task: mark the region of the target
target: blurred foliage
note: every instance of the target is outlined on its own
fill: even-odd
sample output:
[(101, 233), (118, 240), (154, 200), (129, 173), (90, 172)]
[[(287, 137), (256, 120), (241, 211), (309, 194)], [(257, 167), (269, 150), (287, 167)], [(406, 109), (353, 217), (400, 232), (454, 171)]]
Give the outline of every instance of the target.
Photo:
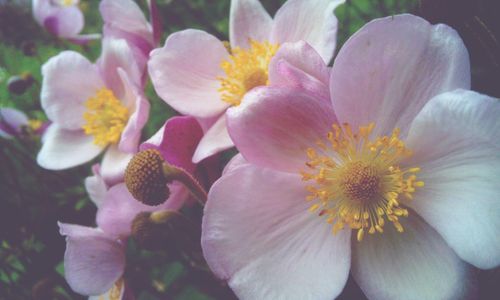
[[(64, 238), (58, 234), (57, 221), (93, 226), (96, 210), (85, 193), (82, 180), (90, 174), (89, 165), (58, 172), (43, 170), (37, 166), (35, 159), (40, 143), (38, 138), (28, 133), (13, 140), (0, 140), (0, 299), (83, 299), (69, 288), (63, 279), (64, 269), (62, 262), (65, 245)], [(434, 23), (443, 22), (455, 27), (463, 38), (470, 52), (473, 72), (473, 88), (500, 98), (500, 30), (498, 10), (493, 9), (496, 0), (466, 1), (462, 0), (348, 0), (335, 11), (339, 19), (339, 47), (358, 29), (373, 18), (404, 12), (419, 14)], [(25, 112), (33, 119), (45, 120), (39, 101), (41, 79), (40, 69), (44, 61), (64, 50), (75, 50), (95, 61), (101, 49), (98, 40), (84, 47), (74, 45), (50, 36), (33, 21), (28, 1), (12, 1), (0, 6), (0, 107), (15, 107)], [(231, 299), (235, 297), (224, 284), (213, 277), (206, 267), (191, 263), (180, 249), (158, 252), (140, 249), (134, 242), (129, 241), (126, 277), (138, 299)], [(224, 40), (228, 38), (228, 16), (230, 0), (158, 0), (164, 31), (163, 39), (172, 32), (187, 28), (197, 28), (205, 30)], [(152, 115), (143, 135), (148, 137), (161, 127), (166, 119), (175, 114), (155, 93), (149, 82), (145, 91), (152, 104)], [(102, 24), (98, 10), (98, 1), (81, 1), (86, 18), (85, 34), (100, 32)], [(498, 270), (479, 272), (481, 298), (488, 300), (500, 275)], [(7, 83), (12, 76), (24, 76), (30, 73), (35, 81), (20, 95), (8, 92)], [(364, 299), (363, 294), (350, 278), (341, 299)], [(186, 210), (185, 215), (199, 223), (203, 211), (199, 206)], [(270, 0), (262, 2), (272, 15), (280, 7), (284, 0)], [(138, 1), (146, 12), (145, 1)], [(25, 2), (28, 6), (16, 4)]]

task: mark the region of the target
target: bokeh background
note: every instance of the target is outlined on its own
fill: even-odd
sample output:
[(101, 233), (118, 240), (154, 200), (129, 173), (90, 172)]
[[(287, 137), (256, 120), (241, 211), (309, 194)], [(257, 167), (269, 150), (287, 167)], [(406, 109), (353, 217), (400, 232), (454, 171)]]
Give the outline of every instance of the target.
[[(64, 267), (62, 262), (65, 245), (64, 238), (59, 235), (56, 221), (93, 226), (96, 209), (87, 197), (83, 184), (84, 178), (90, 174), (90, 164), (69, 170), (57, 172), (44, 170), (37, 166), (35, 158), (40, 145), (39, 137), (28, 130), (16, 139), (0, 139), (0, 300), (33, 299), (84, 299), (72, 291), (64, 281)], [(339, 47), (363, 24), (374, 18), (405, 12), (419, 15), (434, 23), (447, 23), (456, 29), (464, 40), (471, 56), (473, 89), (500, 98), (500, 2), (496, 0), (349, 0), (335, 11), (339, 19)], [(47, 59), (63, 50), (72, 49), (95, 61), (100, 52), (100, 43), (96, 40), (83, 48), (52, 37), (35, 23), (31, 15), (30, 0), (0, 0), (0, 107), (13, 107), (24, 111), (32, 120), (46, 120), (39, 103), (41, 80), (40, 67)], [(200, 258), (196, 245), (198, 241), (195, 234), (191, 242), (169, 246), (160, 252), (142, 250), (131, 240), (128, 246), (126, 278), (138, 299), (234, 299), (234, 295), (224, 284), (213, 277)], [(228, 16), (230, 0), (158, 0), (165, 38), (169, 33), (188, 28), (201, 28), (224, 40), (228, 39)], [(165, 120), (176, 113), (159, 99), (149, 83), (146, 92), (152, 105), (152, 116), (143, 133), (146, 138), (162, 126)], [(500, 299), (500, 269), (478, 272), (480, 299)], [(99, 0), (80, 0), (86, 21), (85, 33), (101, 32), (102, 24), (98, 10)], [(347, 286), (339, 299), (366, 299), (353, 280), (349, 279)], [(261, 0), (271, 15), (280, 7), (284, 0)], [(183, 212), (196, 222), (201, 222), (201, 207), (191, 207)], [(171, 233), (173, 241), (187, 236), (182, 229), (174, 228)], [(145, 1), (138, 0), (146, 13)]]

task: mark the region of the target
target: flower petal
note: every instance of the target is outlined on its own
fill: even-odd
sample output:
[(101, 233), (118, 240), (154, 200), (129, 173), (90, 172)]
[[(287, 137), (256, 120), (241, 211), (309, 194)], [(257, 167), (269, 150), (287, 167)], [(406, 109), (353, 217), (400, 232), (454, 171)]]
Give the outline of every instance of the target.
[(150, 108), (150, 105), (141, 88), (137, 86), (137, 83), (132, 83), (129, 76), (127, 74), (123, 69), (119, 68), (118, 71), (124, 90), (124, 94), (121, 102), (126, 105), (131, 113), (127, 123), (121, 135), (118, 147), (120, 151), (128, 153), (133, 153), (137, 152), (141, 136), (141, 132), (148, 120)]
[(22, 127), (28, 125), (29, 120), (25, 113), (21, 111), (14, 108), (2, 107), (0, 110), (0, 137), (9, 138), (22, 132)]
[(306, 90), (318, 96), (326, 101), (330, 101), (329, 80), (330, 74), (329, 69), (321, 57), (310, 45), (303, 41), (293, 43), (286, 43), (281, 46), (271, 61), (269, 67), (269, 80), (271, 85), (276, 86), (286, 86)]
[(203, 134), (202, 129), (195, 118), (187, 116), (177, 116), (169, 119), (161, 129), (150, 139), (141, 145), (141, 150), (144, 150), (154, 148), (159, 150), (166, 161), (169, 163), (179, 167), (193, 174), (196, 166), (192, 163), (193, 154)]
[(335, 235), (331, 234), (331, 226), (323, 219), (309, 212), (305, 198), (307, 193), (299, 175), (283, 173), (251, 166), (242, 166), (224, 176), (213, 185), (205, 208), (202, 229), (202, 245), (205, 257), (209, 266), (218, 277), (228, 280), (230, 286), (240, 299), (332, 299), (340, 294), (348, 277), (350, 262), (350, 231), (342, 231)]
[(97, 67), (80, 54), (72, 51), (64, 51), (52, 58), (42, 66), (42, 71), (43, 79), (41, 93), (41, 105), (50, 120), (62, 128), (75, 130), (81, 128), (84, 123), (83, 115), (86, 109), (84, 103), (89, 97), (94, 96), (99, 89), (105, 86), (99, 74)]
[(470, 88), (470, 71), (468, 53), (462, 41), (456, 31), (446, 25), (432, 25), (420, 17), (409, 15), (397, 15), (372, 21), (363, 27), (347, 41), (337, 56), (332, 69), (330, 89), (334, 109), (340, 122), (349, 122), (354, 128), (376, 122), (374, 135), (390, 134), (395, 127), (399, 127), (404, 137), (407, 133), (411, 122), (425, 104), (435, 95), (458, 88)]
[(49, 32), (57, 36), (65, 38), (69, 38), (77, 36), (79, 32), (83, 29), (84, 25), (84, 17), (80, 9), (76, 6), (70, 6), (68, 7), (59, 7), (51, 10), (51, 14), (44, 19), (44, 25)]
[(96, 157), (103, 149), (93, 143), (93, 136), (86, 135), (82, 130), (76, 130), (74, 131), (62, 129), (57, 124), (52, 124), (47, 129), (44, 135), (44, 142), (40, 151), (37, 157), (37, 162), (41, 167), (52, 170), (61, 170), (77, 166), (85, 163)]
[(116, 145), (111, 145), (113, 146), (109, 146), (105, 153), (102, 161), (101, 170), (101, 174), (106, 183), (110, 186), (119, 182), (123, 180), (125, 170), (129, 162), (134, 155), (134, 153), (128, 153), (120, 151)]
[(336, 44), (337, 30), (338, 21), (333, 12), (336, 7), (344, 3), (344, 0), (289, 0), (280, 8), (276, 14), (271, 35), (271, 42), (281, 44), (287, 42), (294, 42), (303, 40), (310, 44), (321, 56), (327, 65), (333, 56)]
[(192, 158), (194, 163), (198, 163), (204, 159), (217, 153), (233, 147), (234, 145), (227, 131), (226, 122), (226, 116), (224, 113), (207, 131), (204, 135), (200, 141)]
[(402, 222), (405, 230), (402, 234), (397, 232), (391, 224), (386, 225), (382, 234), (365, 235), (364, 239), (360, 242), (354, 242), (352, 252), (352, 274), (367, 298), (376, 300), (405, 299), (425, 299), (434, 300), (445, 299), (463, 299), (464, 295), (468, 293), (471, 287), (467, 287), (467, 267), (453, 251), (432, 228), (410, 212), (410, 216)]
[(237, 148), (249, 162), (264, 167), (269, 167), (277, 170), (296, 173), (303, 169), (308, 159), (305, 151), (311, 147), (315, 148), (317, 141), (326, 139), (326, 134), (336, 120), (330, 104), (301, 90), (286, 88), (263, 87), (254, 89), (247, 94), (240, 105), (229, 109), (226, 114), (229, 132)]
[(225, 75), (220, 65), (229, 55), (221, 42), (215, 37), (203, 31), (189, 29), (177, 32), (169, 36), (163, 48), (153, 50), (148, 63), (149, 73), (155, 89), (158, 94), (164, 101), (182, 114), (200, 117), (211, 117), (219, 114), (227, 108), (228, 104), (220, 99), (219, 89), (221, 84), (216, 78)]
[(470, 91), (459, 90), (437, 96), (431, 100), (413, 122), (408, 138), (408, 145), (414, 153), (412, 160), (407, 163), (421, 167), (418, 179), (425, 181), (425, 186), (419, 189), (414, 200), (409, 203), (429, 224), (435, 228), (462, 259), (480, 268), (492, 268), (500, 265), (500, 236), (498, 232), (500, 225), (500, 105), (499, 100)]
[(102, 42), (102, 53), (96, 64), (97, 65), (106, 84), (106, 87), (112, 90), (117, 98), (123, 98), (125, 93), (125, 89), (123, 81), (118, 71), (120, 69), (124, 70), (131, 82), (136, 85), (141, 86), (141, 77), (142, 75), (131, 48), (129, 46), (125, 40), (121, 39), (105, 38)]
[(98, 295), (104, 293), (111, 288), (116, 281), (122, 276), (125, 266), (125, 250), (123, 244), (105, 235), (102, 230), (75, 225), (64, 224), (60, 223), (61, 234), (67, 235), (66, 244), (66, 249), (64, 257), (65, 277), (71, 288), (76, 292), (85, 295)]
[(258, 41), (268, 41), (272, 26), (272, 19), (260, 2), (257, 0), (232, 0), (231, 4), (229, 20), (229, 39), (232, 47), (238, 47), (245, 48), (249, 47), (249, 40), (252, 39)]
[(104, 202), (105, 196), (108, 190), (108, 187), (100, 174), (100, 167), (98, 163), (92, 167), (93, 175), (86, 178), (84, 182), (85, 187), (88, 195), (92, 202), (99, 208), (102, 204)]

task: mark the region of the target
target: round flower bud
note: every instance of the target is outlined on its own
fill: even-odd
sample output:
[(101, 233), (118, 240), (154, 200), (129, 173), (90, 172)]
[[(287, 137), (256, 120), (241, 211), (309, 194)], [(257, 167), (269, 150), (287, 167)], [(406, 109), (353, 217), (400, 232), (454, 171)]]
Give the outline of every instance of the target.
[(135, 199), (147, 205), (156, 206), (166, 201), (170, 193), (167, 185), (168, 181), (163, 172), (164, 159), (159, 151), (155, 149), (149, 149), (138, 153), (132, 158), (127, 167), (125, 173), (125, 183), (129, 191)]

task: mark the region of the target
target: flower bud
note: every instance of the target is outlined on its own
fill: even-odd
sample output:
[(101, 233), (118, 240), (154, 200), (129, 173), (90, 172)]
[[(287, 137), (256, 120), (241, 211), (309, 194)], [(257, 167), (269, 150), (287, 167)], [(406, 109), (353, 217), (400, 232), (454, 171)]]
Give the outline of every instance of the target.
[(165, 176), (163, 170), (164, 159), (159, 151), (154, 149), (149, 149), (138, 153), (132, 158), (127, 167), (125, 173), (125, 183), (129, 191), (135, 199), (147, 205), (156, 206), (166, 201), (170, 193), (167, 183), (169, 182)]
[(138, 242), (140, 246), (146, 249), (153, 250), (165, 248), (166, 243), (168, 243), (168, 237), (172, 231), (169, 229), (176, 221), (180, 216), (180, 214), (174, 211), (164, 210), (166, 211), (150, 212), (142, 212), (136, 215), (132, 223), (131, 231), (134, 239)]

